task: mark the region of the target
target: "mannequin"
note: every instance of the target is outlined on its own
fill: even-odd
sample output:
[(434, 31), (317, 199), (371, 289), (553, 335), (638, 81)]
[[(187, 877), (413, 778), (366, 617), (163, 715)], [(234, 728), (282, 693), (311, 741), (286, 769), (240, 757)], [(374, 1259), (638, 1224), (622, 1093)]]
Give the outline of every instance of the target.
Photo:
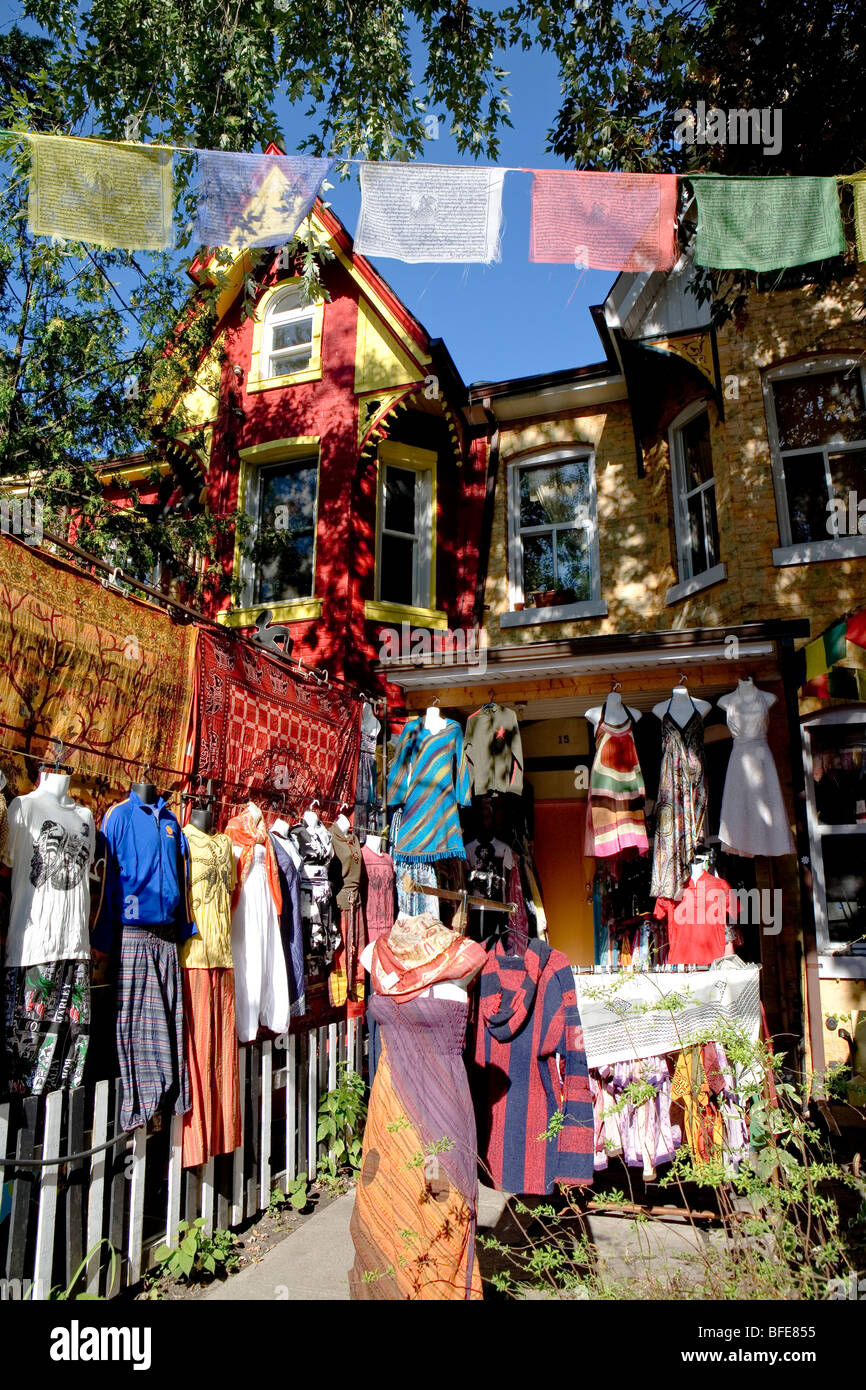
[(378, 856), (383, 856), (382, 841), (382, 837), (377, 834), (368, 834), (366, 838), (365, 844), (372, 852)]
[(718, 705), (723, 709), (727, 710), (734, 696), (747, 696), (760, 695), (766, 704), (768, 709), (776, 702), (776, 696), (771, 692), (756, 687), (751, 677), (739, 678), (736, 690), (728, 693), (719, 698)]
[(300, 870), (303, 860), (291, 837), (291, 827), (288, 822), (281, 818), (274, 821), (271, 827), (271, 834), (278, 839), (280, 845), (290, 857), (296, 869)]
[(585, 718), (596, 727), (604, 714), (607, 723), (614, 726), (626, 723), (629, 718), (636, 723), (641, 717), (641, 711), (624, 705), (618, 690), (614, 689), (606, 698), (603, 705), (597, 706), (587, 710)]
[(140, 800), (146, 804), (151, 805), (155, 805), (159, 799), (159, 793), (156, 786), (147, 782), (136, 782), (131, 785), (131, 791), (136, 793)]
[(209, 835), (213, 833), (213, 813), (208, 807), (197, 807), (192, 810), (190, 817), (190, 823), (204, 833)]
[(351, 823), (345, 813), (346, 803), (341, 803), (340, 812), (336, 818), (335, 823), (345, 835), (352, 829)]
[[(427, 997), (447, 999), (463, 1003), (467, 1002), (469, 986), (477, 978), (478, 970), (474, 970), (459, 980), (438, 982), (429, 987), (416, 997), (422, 998)], [(360, 957), (361, 963), (367, 972), (371, 971), (373, 951), (375, 943), (370, 943), (364, 949)]]
[(317, 830), (321, 825), (320, 819), (313, 808), (320, 805), (318, 799), (314, 799), (309, 808), (302, 814), (302, 821), (307, 828), (311, 831)]
[(428, 707), (425, 713), (424, 722), (424, 726), (429, 732), (434, 733), (441, 732), (444, 728), (446, 723), (437, 704)]
[(381, 724), (375, 715), (372, 707), (369, 702), (365, 701), (363, 706), (361, 724), (361, 733), (363, 738), (370, 739), (375, 742), (381, 730)]
[(671, 718), (681, 729), (685, 727), (696, 709), (703, 720), (711, 708), (711, 704), (704, 700), (692, 697), (684, 683), (674, 687), (669, 701), (663, 701), (655, 705), (652, 712), (661, 720), (665, 714), (670, 714)]
[(55, 797), (60, 801), (67, 800), (70, 783), (70, 775), (43, 770), (40, 774), (39, 783), (39, 790), (46, 792)]

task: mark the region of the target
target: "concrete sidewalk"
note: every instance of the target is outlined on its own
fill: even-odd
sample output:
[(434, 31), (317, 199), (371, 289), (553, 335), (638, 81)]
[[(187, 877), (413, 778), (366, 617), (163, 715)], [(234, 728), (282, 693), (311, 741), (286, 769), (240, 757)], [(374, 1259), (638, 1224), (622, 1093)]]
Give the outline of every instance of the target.
[[(353, 1190), (316, 1213), (299, 1228), (267, 1253), (260, 1262), (246, 1266), (240, 1272), (209, 1290), (203, 1298), (224, 1301), (285, 1300), (349, 1301), (348, 1272), (354, 1262), (354, 1250), (349, 1229), (355, 1194)], [(505, 1194), (482, 1188), (479, 1194), (478, 1218), (479, 1228), (489, 1229), (496, 1225), (507, 1199)]]

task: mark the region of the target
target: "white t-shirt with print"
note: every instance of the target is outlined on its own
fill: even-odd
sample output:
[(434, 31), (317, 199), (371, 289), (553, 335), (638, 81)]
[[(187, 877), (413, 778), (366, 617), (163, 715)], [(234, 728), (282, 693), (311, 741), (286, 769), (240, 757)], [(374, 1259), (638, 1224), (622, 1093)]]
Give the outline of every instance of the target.
[(90, 810), (42, 788), (13, 800), (8, 809), (9, 833), (4, 860), (12, 869), (12, 897), (5, 960), (6, 966), (26, 966), (60, 959), (90, 959), (89, 923), (90, 897), (89, 873), (95, 851), (95, 824)]

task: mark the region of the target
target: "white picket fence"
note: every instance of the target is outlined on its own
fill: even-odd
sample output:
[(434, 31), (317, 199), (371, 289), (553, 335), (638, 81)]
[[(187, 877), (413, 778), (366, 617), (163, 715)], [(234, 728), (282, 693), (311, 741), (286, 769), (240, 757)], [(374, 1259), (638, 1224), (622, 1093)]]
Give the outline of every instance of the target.
[[(274, 1187), (286, 1191), (290, 1181), (303, 1173), (312, 1176), (328, 1146), (316, 1142), (319, 1097), (335, 1088), (340, 1060), (363, 1073), (365, 1042), (363, 1022), (352, 1019), (289, 1036), (285, 1048), (270, 1041), (241, 1046), (239, 1058), (244, 1142), (231, 1154), (220, 1155), (195, 1170), (181, 1167), (181, 1117), (175, 1115), (166, 1129), (148, 1135), (144, 1126), (126, 1135), (119, 1128), (119, 1082), (104, 1080), (72, 1092), (58, 1092), (0, 1106), (0, 1300), (18, 1296), (45, 1299), (68, 1286), (85, 1260), (87, 1264), (74, 1289), (109, 1298), (137, 1283), (150, 1267), (159, 1244), (177, 1245), (179, 1221), (204, 1217), (205, 1229), (238, 1227), (268, 1206)], [(21, 1160), (49, 1160), (86, 1153), (65, 1163), (29, 1168)]]

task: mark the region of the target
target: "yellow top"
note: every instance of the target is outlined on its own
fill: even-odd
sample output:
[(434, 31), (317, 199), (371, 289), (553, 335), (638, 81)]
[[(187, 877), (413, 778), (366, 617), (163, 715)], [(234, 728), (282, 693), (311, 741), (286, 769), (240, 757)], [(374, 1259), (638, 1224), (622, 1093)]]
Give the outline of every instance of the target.
[(236, 871), (231, 839), (222, 833), (207, 834), (189, 823), (184, 829), (190, 852), (190, 873), (189, 896), (197, 933), (182, 944), (179, 953), (181, 965), (185, 968), (232, 968), (231, 935), (231, 899), (236, 880)]

